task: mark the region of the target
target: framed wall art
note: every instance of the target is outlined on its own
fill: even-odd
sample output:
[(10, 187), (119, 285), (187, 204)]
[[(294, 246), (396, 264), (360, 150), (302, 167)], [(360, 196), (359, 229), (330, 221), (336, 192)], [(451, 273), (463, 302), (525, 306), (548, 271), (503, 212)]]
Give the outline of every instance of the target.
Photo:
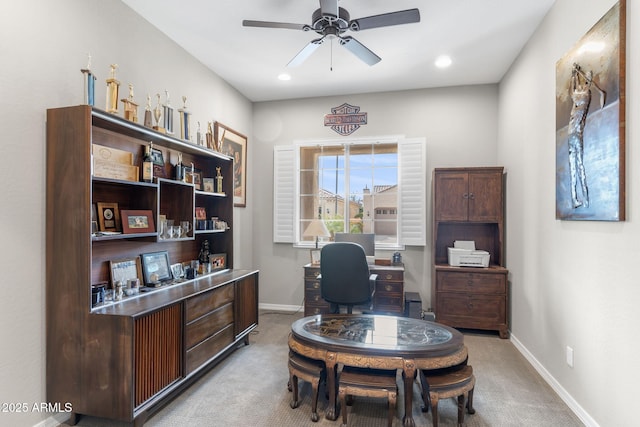
[(625, 221), (625, 113), (626, 19), (626, 0), (619, 0), (556, 64), (556, 219), (568, 220)]
[(218, 122), (214, 122), (214, 139), (218, 147), (220, 147), (220, 152), (233, 158), (234, 159), (233, 170), (233, 194), (234, 206), (239, 207), (246, 207), (247, 167), (246, 169), (247, 157), (247, 137), (228, 127)]
[(151, 233), (155, 232), (153, 217), (153, 214), (151, 210), (122, 210), (121, 213), (123, 234), (140, 233)]
[(142, 274), (140, 258), (138, 256), (134, 258), (125, 259), (114, 261), (110, 261), (111, 286), (114, 288), (115, 283), (119, 281), (125, 286), (128, 279), (136, 279), (134, 278), (142, 279)]

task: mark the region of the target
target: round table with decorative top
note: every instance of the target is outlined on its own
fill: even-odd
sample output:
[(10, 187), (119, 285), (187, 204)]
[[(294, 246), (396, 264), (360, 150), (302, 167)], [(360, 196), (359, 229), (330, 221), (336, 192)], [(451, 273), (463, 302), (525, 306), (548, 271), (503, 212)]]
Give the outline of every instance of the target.
[(467, 359), (467, 349), (463, 341), (463, 335), (455, 329), (437, 323), (411, 318), (381, 315), (359, 314), (346, 315), (342, 314), (326, 314), (301, 318), (292, 324), (289, 345), (290, 350), (307, 357), (324, 361), (327, 369), (327, 386), (329, 393), (329, 404), (326, 411), (326, 418), (332, 420), (337, 419), (336, 402), (336, 374), (338, 365), (380, 369), (401, 369), (403, 373), (405, 402), (404, 426), (411, 427), (416, 426), (412, 416), (413, 382), (418, 369), (435, 369), (458, 365)]

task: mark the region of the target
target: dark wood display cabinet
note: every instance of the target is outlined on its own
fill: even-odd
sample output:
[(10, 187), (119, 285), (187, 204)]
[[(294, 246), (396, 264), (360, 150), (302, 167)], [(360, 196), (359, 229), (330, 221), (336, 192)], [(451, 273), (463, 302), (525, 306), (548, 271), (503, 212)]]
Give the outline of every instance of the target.
[[(433, 245), (434, 261), (432, 295), (432, 302), (437, 321), (454, 327), (475, 329), (496, 330), (502, 338), (508, 338), (508, 271), (505, 267), (504, 250), (504, 172), (502, 167), (475, 167), (471, 168), (435, 168), (433, 176), (434, 211)], [(488, 251), (490, 255), (489, 267), (455, 267), (448, 264), (448, 247), (453, 247), (455, 240), (474, 240), (477, 249)]]
[[(81, 414), (124, 421), (139, 426), (155, 411), (242, 343), (248, 344), (249, 334), (258, 324), (258, 271), (233, 269), (233, 158), (152, 130), (89, 106), (77, 106), (47, 110), (46, 260), (46, 385), (47, 401), (72, 404), (71, 424), (75, 424)], [(226, 254), (226, 268), (125, 298), (120, 301), (92, 305), (92, 285), (111, 281), (110, 262), (135, 259), (142, 254), (167, 251), (172, 264), (198, 259), (203, 240), (208, 240), (211, 254)], [(92, 150), (96, 145), (130, 154), (132, 166), (140, 165), (144, 149), (150, 142), (164, 155), (165, 166), (157, 169), (159, 177), (152, 182), (141, 182), (135, 177), (120, 179), (94, 176)], [(97, 235), (93, 233), (92, 211), (98, 202), (116, 204), (119, 210), (143, 210), (151, 213), (155, 227), (140, 233)], [(223, 177), (223, 186), (230, 194), (205, 192), (194, 183), (173, 180), (172, 166), (180, 152), (184, 163), (200, 171), (203, 177), (215, 177), (218, 167)], [(157, 231), (160, 215), (173, 219), (176, 225), (186, 221), (191, 225), (187, 234), (168, 238)], [(217, 217), (228, 224), (226, 229), (194, 229), (196, 207), (204, 208), (208, 217)]]

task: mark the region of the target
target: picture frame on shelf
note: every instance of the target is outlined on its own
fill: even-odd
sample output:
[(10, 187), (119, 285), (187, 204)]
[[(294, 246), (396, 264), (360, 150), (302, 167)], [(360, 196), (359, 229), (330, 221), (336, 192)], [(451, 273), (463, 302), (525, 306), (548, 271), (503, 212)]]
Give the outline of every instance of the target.
[(213, 193), (214, 191), (214, 179), (212, 178), (203, 178), (203, 191)]
[(315, 249), (315, 248), (310, 250), (310, 254), (311, 264), (316, 265), (320, 265), (321, 257), (321, 249)]
[(140, 256), (141, 260), (144, 283), (147, 286), (151, 285), (151, 286), (160, 284), (163, 282), (169, 281), (173, 279), (173, 273), (170, 266), (168, 251), (159, 251), (157, 252), (145, 253)]
[(246, 169), (247, 157), (247, 137), (240, 133), (216, 121), (214, 124), (214, 138), (216, 145), (220, 147), (220, 152), (234, 159), (233, 168), (233, 198), (235, 207), (246, 207), (247, 167)]
[(160, 149), (155, 148), (151, 148), (151, 156), (153, 163), (153, 177), (158, 178), (167, 178), (163, 153)]
[(142, 271), (140, 257), (131, 258), (109, 261), (110, 274), (111, 278), (111, 287), (115, 289), (115, 283), (119, 281), (124, 285), (126, 285), (127, 280), (136, 278), (142, 280)]
[(123, 210), (121, 212), (123, 234), (142, 233), (151, 233), (155, 232), (153, 213), (151, 210)]
[(227, 264), (227, 257), (226, 253), (216, 253), (218, 254), (213, 254), (209, 256), (209, 259), (211, 266), (212, 271), (221, 270), (221, 269), (225, 269)]
[(185, 182), (194, 184), (196, 190), (202, 190), (202, 171), (196, 168), (192, 169), (190, 168), (186, 168), (185, 173)]
[(97, 202), (98, 219), (99, 231), (108, 232), (116, 232), (121, 231), (120, 213), (118, 207), (118, 203), (101, 202)]
[(171, 269), (173, 277), (176, 280), (183, 279), (184, 277), (184, 271), (183, 264), (181, 263), (176, 263), (171, 265)]
[(195, 216), (197, 220), (206, 220), (207, 217), (206, 212), (206, 208), (204, 207), (195, 207)]

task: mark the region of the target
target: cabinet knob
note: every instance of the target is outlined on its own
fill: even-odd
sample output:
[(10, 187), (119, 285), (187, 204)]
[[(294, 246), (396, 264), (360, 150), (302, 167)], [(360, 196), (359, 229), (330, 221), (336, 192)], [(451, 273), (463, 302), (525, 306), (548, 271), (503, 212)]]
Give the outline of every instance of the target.
[(316, 295), (314, 298), (315, 303), (316, 302), (320, 301), (320, 296)]
[(392, 274), (387, 274), (386, 277), (387, 280), (389, 280), (393, 277)]
[(469, 302), (467, 306), (469, 310), (472, 310), (473, 308), (474, 307), (472, 302)]
[(394, 288), (390, 285), (385, 285), (385, 289), (388, 293), (389, 292)]
[(318, 282), (314, 282), (312, 286), (313, 286), (314, 289), (319, 289), (320, 287), (320, 283)]
[(469, 198), (469, 194), (468, 193), (464, 193), (463, 195), (463, 199), (467, 199)]
[(473, 193), (469, 193), (469, 197), (470, 199), (474, 199), (475, 197)]

